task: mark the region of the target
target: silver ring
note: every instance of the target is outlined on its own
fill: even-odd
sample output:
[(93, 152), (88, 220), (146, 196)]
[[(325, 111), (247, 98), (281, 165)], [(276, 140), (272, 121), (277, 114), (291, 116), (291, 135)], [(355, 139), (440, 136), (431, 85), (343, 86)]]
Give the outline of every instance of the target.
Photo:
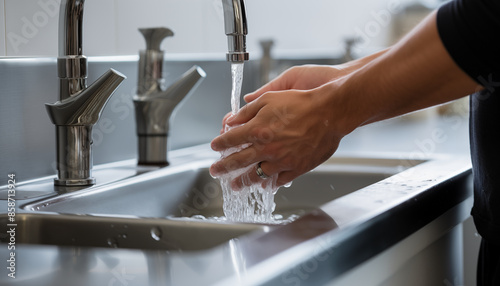
[(269, 176), (265, 174), (261, 167), (261, 163), (263, 162), (260, 162), (257, 164), (256, 173), (260, 178), (264, 179), (268, 179), (269, 177)]

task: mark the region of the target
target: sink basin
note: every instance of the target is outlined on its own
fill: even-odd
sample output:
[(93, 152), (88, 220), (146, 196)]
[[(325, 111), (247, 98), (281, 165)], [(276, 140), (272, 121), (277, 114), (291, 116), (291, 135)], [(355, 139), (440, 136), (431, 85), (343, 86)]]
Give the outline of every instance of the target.
[[(22, 205), (23, 213), (16, 218), (23, 221), (22, 231), (17, 234), (21, 243), (103, 247), (121, 247), (126, 248), (180, 250), (184, 251), (209, 249), (237, 237), (254, 232), (266, 232), (279, 226), (268, 224), (236, 223), (225, 221), (202, 220), (198, 217), (223, 217), (222, 203), (222, 191), (218, 180), (210, 177), (209, 168), (215, 158), (211, 157), (177, 164), (125, 179), (118, 182), (62, 194)], [(337, 157), (329, 160), (314, 170), (296, 179), (290, 187), (280, 189), (275, 196), (276, 209), (274, 214), (285, 219), (291, 215), (300, 219), (312, 211), (317, 211), (324, 205), (388, 178), (404, 170), (399, 159), (348, 157)], [(0, 220), (5, 221), (2, 225), (6, 225), (7, 217), (3, 216)], [(287, 223), (292, 220), (282, 220)]]
[[(191, 217), (197, 215), (206, 217), (223, 216), (222, 205), (222, 191), (218, 181), (210, 176), (208, 169), (213, 160), (204, 160), (177, 166), (168, 167), (126, 180), (121, 183), (68, 194), (26, 205), (24, 208), (31, 211), (39, 211), (72, 214), (121, 215), (154, 218)], [(401, 171), (400, 160), (364, 158), (334, 158), (324, 163), (314, 170), (296, 179), (290, 187), (280, 189), (275, 196), (276, 209), (274, 213), (284, 216), (294, 214), (300, 216), (326, 203), (382, 180)]]
[[(132, 285), (237, 285), (251, 278), (255, 282), (247, 285), (282, 285), (297, 278), (313, 265), (317, 270), (305, 284), (323, 284), (337, 278), (400, 242), (424, 228), (437, 238), (442, 237), (442, 230), (451, 229), (467, 217), (470, 207), (466, 206), (471, 195), (470, 180), (470, 162), (468, 158), (439, 155), (419, 160), (406, 160), (401, 154), (369, 156), (335, 156), (312, 171), (296, 179), (290, 187), (280, 189), (275, 196), (276, 214), (286, 216), (294, 213), (298, 218), (279, 225), (206, 220), (198, 219), (200, 215), (207, 217), (222, 215), (222, 192), (218, 181), (210, 176), (208, 169), (218, 155), (201, 148), (197, 152), (186, 151), (171, 160), (173, 165), (128, 177), (121, 180), (74, 191), (56, 192), (41, 198), (25, 199), (16, 211), (16, 243), (23, 245), (16, 249), (16, 257), (39, 257), (39, 252), (45, 255), (34, 267), (19, 263), (19, 267), (25, 267), (24, 274), (42, 265), (50, 281), (83, 281), (80, 285), (105, 285), (117, 273), (134, 273)], [(0, 214), (0, 243), (9, 243), (7, 214)], [(36, 190), (36, 186), (26, 186), (15, 193), (22, 199), (25, 191)], [(112, 256), (116, 263), (106, 269), (101, 267)], [(432, 244), (427, 235), (422, 247)], [(43, 285), (55, 285), (49, 281)]]
[[(212, 248), (222, 243), (247, 233), (254, 232), (266, 232), (271, 227), (254, 224), (233, 224), (190, 221), (177, 221), (162, 219), (144, 219), (121, 217), (104, 217), (79, 215), (37, 214), (19, 214), (15, 217), (19, 227), (16, 228), (16, 243), (35, 244), (43, 244), (63, 246), (73, 246), (118, 248), (149, 249), (176, 251), (194, 251)], [(8, 243), (9, 217), (3, 214), (0, 218), (0, 242)]]

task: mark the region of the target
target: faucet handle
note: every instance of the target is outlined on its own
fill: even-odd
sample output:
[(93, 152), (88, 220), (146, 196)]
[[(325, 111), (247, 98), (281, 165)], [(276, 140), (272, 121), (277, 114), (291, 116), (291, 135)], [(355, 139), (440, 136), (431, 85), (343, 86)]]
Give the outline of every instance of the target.
[(151, 50), (155, 51), (160, 52), (160, 47), (161, 43), (165, 38), (169, 37), (174, 36), (174, 35), (173, 31), (168, 28), (162, 27), (158, 27), (156, 28), (140, 28), (139, 31), (141, 32), (145, 39), (146, 43), (146, 50)]
[(146, 50), (141, 50), (139, 53), (138, 78), (137, 93), (140, 95), (152, 92), (158, 92), (162, 90), (163, 78), (163, 69), (164, 53), (160, 49), (160, 43), (167, 37), (175, 35), (170, 29), (163, 27), (159, 27), (157, 28), (143, 28), (139, 29), (146, 41)]
[(50, 118), (55, 125), (63, 126), (74, 125), (78, 125), (89, 126), (93, 125), (97, 122), (104, 107), (107, 102), (116, 89), (126, 77), (122, 74), (114, 69), (110, 69), (90, 86), (82, 91), (70, 97), (52, 104), (46, 104), (46, 108)]
[(56, 186), (83, 186), (95, 184), (95, 179), (91, 176), (92, 164), (92, 153), (91, 149), (92, 141), (92, 127), (98, 121), (104, 107), (116, 89), (126, 77), (117, 71), (111, 69), (90, 86), (72, 95), (53, 104), (46, 104), (46, 109), (52, 122), (56, 125), (57, 162), (58, 178), (54, 181)]

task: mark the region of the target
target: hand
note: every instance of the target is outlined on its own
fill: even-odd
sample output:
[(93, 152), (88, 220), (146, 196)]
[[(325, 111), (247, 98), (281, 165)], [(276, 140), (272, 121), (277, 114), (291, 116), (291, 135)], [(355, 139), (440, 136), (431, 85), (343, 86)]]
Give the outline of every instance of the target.
[[(332, 99), (337, 86), (334, 82), (309, 90), (293, 90), (270, 91), (259, 96), (242, 108), (240, 112), (226, 121), (229, 126), (237, 126), (216, 138), (212, 142), (212, 150), (220, 151), (250, 143), (250, 146), (215, 163), (211, 168), (212, 175), (217, 176), (261, 162), (261, 167), (268, 176), (277, 175), (276, 185), (281, 186), (319, 165), (331, 156), (337, 148), (340, 140), (345, 134), (344, 129), (336, 126), (341, 120), (334, 119), (338, 115), (333, 112)], [(250, 181), (245, 181), (245, 185), (263, 182), (252, 167), (247, 175)], [(232, 181), (232, 189), (241, 189), (244, 185), (241, 176)]]
[(353, 69), (354, 64), (350, 63), (348, 64), (333, 66), (311, 65), (296, 66), (288, 69), (275, 79), (266, 84), (259, 89), (252, 93), (245, 95), (244, 99), (247, 103), (251, 102), (263, 94), (270, 91), (301, 90), (308, 90), (316, 88), (326, 83), (342, 77), (350, 73)]
[[(247, 148), (232, 154), (211, 166), (211, 173), (216, 176), (260, 162), (264, 173), (270, 176), (277, 175), (277, 185), (283, 185), (320, 164), (334, 153), (343, 137), (359, 126), (435, 105), (459, 98), (477, 91), (478, 84), (457, 66), (442, 43), (437, 27), (436, 12), (430, 15), (408, 35), (391, 48), (346, 65), (335, 73), (328, 67), (306, 66), (289, 70), (275, 80), (245, 98), (249, 103), (236, 115), (226, 121), (229, 126), (237, 126), (216, 138), (212, 142), (212, 149), (220, 151), (246, 144)], [(263, 182), (252, 167), (248, 174), (253, 183)], [(242, 179), (238, 178), (233, 181), (233, 186), (242, 187)]]
[[(332, 66), (310, 65), (295, 66), (288, 69), (275, 79), (266, 84), (259, 89), (252, 93), (245, 95), (244, 99), (248, 104), (263, 94), (270, 91), (301, 90), (309, 90), (320, 86), (330, 81), (333, 81), (346, 75), (354, 69), (355, 64), (351, 62), (343, 65)], [(231, 111), (224, 116), (222, 123), (221, 135), (225, 132), (226, 121), (232, 116)]]
[[(223, 120), (223, 127), (219, 136), (212, 141), (212, 150), (220, 151), (246, 144), (251, 144), (248, 148), (224, 158), (212, 165), (211, 170), (212, 175), (219, 176), (228, 172), (262, 162), (261, 167), (268, 176), (277, 175), (276, 185), (283, 185), (320, 164), (331, 156), (337, 149), (340, 139), (349, 132), (336, 131), (332, 124), (342, 122), (342, 120), (335, 121), (327, 118), (335, 113), (331, 103), (326, 102), (329, 96), (324, 93), (329, 84), (341, 79), (378, 57), (387, 51), (382, 51), (373, 55), (341, 65), (334, 66), (304, 65), (290, 68), (278, 77), (254, 92), (246, 95), (244, 99), (248, 103), (235, 117), (228, 113)], [(247, 174), (250, 180), (242, 180), (242, 175), (232, 182), (233, 189), (240, 189), (243, 185), (243, 181), (248, 184), (262, 182), (253, 169)], [(226, 123), (232, 126), (245, 124), (225, 133)], [(343, 127), (337, 130), (350, 130)], [(338, 84), (330, 84), (336, 88)]]

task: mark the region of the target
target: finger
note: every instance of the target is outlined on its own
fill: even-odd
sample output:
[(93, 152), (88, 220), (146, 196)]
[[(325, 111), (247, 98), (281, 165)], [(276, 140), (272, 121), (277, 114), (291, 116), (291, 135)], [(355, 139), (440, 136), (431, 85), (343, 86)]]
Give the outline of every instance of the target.
[(210, 172), (212, 176), (218, 177), (227, 173), (240, 169), (244, 168), (250, 165), (255, 164), (261, 159), (256, 156), (255, 148), (249, 147), (237, 152), (236, 152), (214, 163), (210, 168)]
[(231, 112), (227, 113), (224, 117), (222, 121), (222, 126), (225, 126), (228, 119), (234, 115), (232, 114), (234, 113)]
[(248, 137), (249, 131), (249, 126), (244, 125), (235, 127), (228, 131), (223, 130), (223, 133), (212, 140), (211, 145), (212, 150), (220, 152), (230, 148), (238, 147), (247, 143), (251, 143), (252, 138)]
[(211, 141), (211, 148), (215, 151), (222, 151), (226, 149), (239, 146), (248, 143), (253, 143), (252, 138), (249, 137), (250, 132), (252, 125), (250, 124), (244, 124), (253, 119), (262, 107), (263, 103), (257, 101), (243, 107), (237, 114), (229, 118), (226, 122), (227, 125), (232, 127), (237, 126), (227, 131), (220, 135)]
[(273, 168), (271, 164), (267, 162), (261, 162), (261, 168), (265, 175), (266, 174), (268, 178), (265, 179), (260, 177), (257, 173), (257, 164), (251, 168), (245, 173), (235, 178), (231, 183), (231, 188), (236, 191), (241, 190), (246, 187), (248, 187), (257, 184), (261, 184), (266, 185), (264, 184), (272, 183), (272, 180), (275, 180), (274, 176), (278, 175), (279, 170)]
[(276, 185), (280, 187), (288, 184), (298, 177), (299, 175), (296, 173), (292, 171), (285, 171), (280, 173), (279, 173), (278, 177), (276, 180)]
[(241, 125), (246, 123), (256, 116), (256, 115), (264, 105), (264, 101), (254, 101), (252, 102), (247, 104), (241, 108), (239, 112), (235, 115), (229, 118), (226, 122), (226, 124), (230, 126)]
[[(276, 174), (266, 179), (263, 179), (258, 176), (256, 172), (256, 168), (251, 168), (247, 174), (244, 174), (234, 179), (231, 183), (231, 187), (233, 191), (239, 191), (254, 184), (262, 184), (262, 188), (266, 188), (269, 184), (273, 184), (272, 188), (278, 188), (288, 184), (298, 177), (298, 175), (291, 171), (287, 171)], [(267, 175), (266, 171), (263, 172)], [(261, 166), (262, 169), (262, 163)]]
[(227, 120), (233, 116), (232, 112), (228, 112), (230, 113), (227, 113), (224, 117), (222, 121), (222, 127), (219, 133), (220, 135), (225, 133), (227, 131), (226, 128)]
[(273, 90), (271, 83), (268, 83), (252, 93), (247, 94), (242, 98), (244, 99), (246, 103), (250, 103), (265, 93)]
[(272, 80), (254, 92), (248, 94), (244, 96), (244, 100), (248, 103), (250, 103), (264, 94), (271, 91), (282, 91), (286, 90), (293, 89), (293, 84), (296, 80), (293, 79), (296, 77), (296, 69), (291, 68), (286, 71), (282, 73), (276, 78)]
[(281, 91), (289, 88), (283, 85), (282, 77), (279, 77), (266, 84), (257, 90), (244, 96), (244, 98), (245, 102), (249, 103), (260, 97), (262, 95), (268, 92), (273, 91)]

